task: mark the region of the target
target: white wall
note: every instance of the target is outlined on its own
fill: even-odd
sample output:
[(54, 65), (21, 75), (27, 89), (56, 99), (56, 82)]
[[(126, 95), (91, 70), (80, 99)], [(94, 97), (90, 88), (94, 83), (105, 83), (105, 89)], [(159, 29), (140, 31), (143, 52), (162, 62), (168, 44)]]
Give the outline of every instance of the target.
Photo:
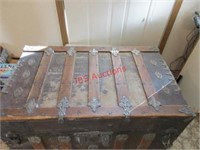
[(181, 79), (180, 85), (182, 92), (189, 105), (193, 108), (195, 112), (200, 112), (200, 39), (195, 48), (191, 54), (188, 60), (180, 74), (183, 76), (182, 81)]
[(172, 10), (175, 0), (65, 0), (65, 3), (67, 18), (69, 34), (69, 44), (100, 45), (133, 45), (154, 46), (158, 46), (163, 33)]
[(60, 32), (57, 14), (55, 0), (0, 0), (0, 7), (1, 5), (0, 12), (0, 41), (1, 45), (6, 48), (11, 52), (20, 57), (20, 55), (25, 44), (26, 45), (62, 45)]
[(193, 16), (195, 11), (200, 11), (200, 1), (198, 0), (183, 0), (183, 2), (177, 17), (171, 32), (168, 40), (165, 47), (163, 54), (162, 54), (164, 58), (167, 62), (169, 64), (174, 60), (183, 54), (186, 43), (186, 37), (191, 31), (195, 26), (192, 19)]

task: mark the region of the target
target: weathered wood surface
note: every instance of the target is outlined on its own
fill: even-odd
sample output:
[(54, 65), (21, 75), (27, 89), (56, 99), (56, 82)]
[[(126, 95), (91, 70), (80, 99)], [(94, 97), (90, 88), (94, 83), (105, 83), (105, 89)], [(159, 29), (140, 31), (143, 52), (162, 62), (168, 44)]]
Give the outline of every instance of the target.
[[(82, 148), (113, 148), (117, 149), (132, 148), (163, 148), (162, 141), (164, 135), (169, 136), (168, 134), (172, 132), (176, 133), (174, 137), (170, 137), (172, 142), (191, 120), (194, 114), (192, 112), (184, 113), (180, 111), (187, 104), (182, 96), (179, 88), (171, 74), (169, 69), (156, 49), (145, 47), (116, 47), (119, 52), (117, 56), (113, 56), (111, 47), (92, 47), (74, 46), (75, 52), (71, 57), (67, 51), (71, 47), (56, 47), (52, 46), (50, 50), (54, 50), (54, 53), (47, 53), (48, 47), (26, 47), (21, 59), (25, 67), (20, 67), (16, 72), (16, 76), (20, 78), (11, 82), (13, 86), (8, 87), (8, 94), (1, 92), (1, 115), (2, 137), (9, 142), (16, 142), (19, 134), (22, 143), (30, 141), (26, 137), (37, 136), (41, 138), (39, 143), (29, 142), (29, 148), (32, 144), (33, 148), (65, 149)], [(30, 75), (28, 82), (23, 76), (27, 77), (26, 69), (29, 65)], [(68, 100), (66, 106), (60, 105), (65, 96)], [(94, 48), (99, 52), (94, 55), (90, 52), (88, 52)], [(154, 107), (155, 100), (161, 103), (161, 105)], [(23, 87), (24, 91), (19, 94), (22, 89), (15, 91), (17, 87)], [(58, 121), (60, 112), (62, 115), (62, 122)], [(12, 137), (5, 136), (12, 131)], [(107, 137), (105, 132), (113, 133)], [(131, 52), (137, 49), (139, 53)], [(30, 103), (34, 98), (36, 103)], [(152, 105), (152, 97), (154, 100)]]

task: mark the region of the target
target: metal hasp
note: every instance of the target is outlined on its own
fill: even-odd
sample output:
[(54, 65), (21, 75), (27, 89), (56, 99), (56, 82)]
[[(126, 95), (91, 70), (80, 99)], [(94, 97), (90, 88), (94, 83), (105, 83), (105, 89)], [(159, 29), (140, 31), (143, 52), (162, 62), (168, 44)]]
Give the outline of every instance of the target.
[(182, 108), (178, 110), (178, 111), (187, 115), (192, 115), (194, 118), (196, 115), (192, 110), (190, 106), (187, 105)]
[(154, 96), (150, 97), (150, 102), (149, 100), (148, 104), (153, 107), (156, 111), (159, 111), (159, 106), (161, 106), (161, 103), (160, 102), (156, 100)]
[(51, 48), (47, 48), (49, 49), (45, 50), (46, 55), (50, 55), (54, 54), (54, 50)]
[(93, 49), (89, 51), (94, 57), (97, 53), (98, 55), (98, 51), (95, 49)]
[(58, 103), (57, 108), (59, 109), (58, 112), (58, 120), (63, 121), (63, 119), (66, 113), (66, 111), (69, 106), (69, 99), (68, 101), (67, 97), (65, 97)]
[(100, 101), (95, 97), (90, 101), (89, 100), (88, 106), (91, 107), (92, 111), (95, 112), (96, 112), (97, 108), (100, 107), (101, 107)]
[(36, 107), (37, 109), (38, 105), (36, 102), (35, 98), (31, 98), (33, 99), (29, 99), (28, 101), (25, 105), (25, 106), (27, 113), (32, 113), (35, 109)]
[(110, 51), (113, 55), (114, 56), (116, 57), (119, 53), (119, 50), (115, 49), (117, 48), (112, 48), (112, 50)]
[(74, 48), (75, 47), (70, 47), (67, 51), (68, 55), (71, 56), (75, 55), (76, 51)]
[(124, 114), (127, 118), (129, 116), (132, 110), (132, 105), (130, 101), (126, 96), (122, 96), (122, 97), (119, 103), (119, 106), (123, 108), (124, 112)]
[(131, 51), (131, 52), (136, 55), (139, 55), (140, 53), (140, 51), (135, 48)]

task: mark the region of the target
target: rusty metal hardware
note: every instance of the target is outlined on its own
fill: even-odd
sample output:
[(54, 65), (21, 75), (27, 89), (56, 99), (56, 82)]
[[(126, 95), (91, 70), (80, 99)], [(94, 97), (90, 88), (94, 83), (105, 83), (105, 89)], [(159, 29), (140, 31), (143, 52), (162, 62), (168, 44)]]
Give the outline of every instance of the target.
[(70, 47), (67, 51), (67, 52), (69, 56), (73, 56), (76, 52), (77, 51), (73, 48), (75, 47)]
[(127, 118), (129, 116), (132, 110), (132, 105), (130, 101), (126, 96), (122, 96), (121, 101), (120, 99), (119, 105), (122, 109), (123, 107), (124, 113), (124, 114)]
[(183, 113), (187, 115), (192, 115), (194, 118), (196, 115), (192, 110), (190, 106), (187, 105), (177, 111), (181, 112), (179, 113)]
[(31, 98), (33, 99), (29, 99), (25, 105), (25, 110), (26, 108), (27, 113), (30, 113), (34, 112), (35, 108), (39, 107), (38, 106), (38, 104), (36, 102), (35, 98)]
[(21, 144), (21, 139), (19, 135), (10, 131), (7, 131), (9, 132), (4, 135), (6, 136), (2, 136), (2, 138), (5, 142), (6, 144), (11, 145)]
[(58, 119), (59, 121), (63, 121), (64, 117), (66, 113), (66, 111), (69, 106), (69, 99), (68, 101), (67, 97), (62, 98), (64, 99), (60, 99), (62, 100), (58, 103), (57, 108), (59, 109), (58, 112)]
[(154, 96), (150, 97), (150, 99), (148, 103), (149, 105), (153, 107), (156, 111), (159, 111), (159, 106), (161, 106), (161, 103), (160, 102), (156, 100)]
[(41, 143), (41, 138), (37, 136), (30, 136), (32, 137), (28, 137), (28, 141), (31, 143), (37, 144)]
[(92, 111), (95, 112), (96, 112), (97, 108), (100, 107), (101, 107), (100, 101), (95, 97), (93, 97), (93, 98), (90, 102), (89, 100), (88, 106), (91, 107)]
[(114, 56), (116, 57), (119, 53), (119, 50), (115, 49), (117, 48), (112, 48), (112, 50), (110, 51), (113, 55)]
[(45, 50), (46, 55), (49, 55), (47, 56), (54, 54), (54, 50), (51, 48), (49, 48)]
[(131, 52), (136, 55), (139, 55), (140, 53), (140, 51), (135, 48), (131, 51)]
[(98, 55), (98, 50), (94, 49), (93, 49), (89, 51), (94, 57), (97, 53)]

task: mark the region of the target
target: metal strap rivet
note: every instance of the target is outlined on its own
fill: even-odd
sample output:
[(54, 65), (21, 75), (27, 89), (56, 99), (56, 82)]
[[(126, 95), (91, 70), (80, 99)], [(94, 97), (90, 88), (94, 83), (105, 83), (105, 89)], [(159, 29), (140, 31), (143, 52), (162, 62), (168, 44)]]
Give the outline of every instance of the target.
[(126, 96), (122, 96), (121, 101), (120, 99), (119, 105), (122, 109), (123, 107), (124, 113), (124, 114), (127, 118), (129, 116), (132, 110), (132, 105), (130, 101)]
[(139, 55), (140, 53), (140, 51), (135, 48), (131, 51), (131, 52), (136, 55)]
[(54, 50), (51, 48), (49, 48), (45, 50), (46, 55), (49, 55), (47, 56), (54, 54)]
[(77, 51), (73, 48), (75, 47), (70, 47), (67, 51), (67, 52), (69, 56), (73, 56), (76, 52)]
[(96, 112), (97, 108), (100, 107), (101, 107), (100, 101), (95, 97), (90, 101), (89, 100), (88, 106), (91, 107), (92, 111), (95, 112)]
[(97, 53), (98, 55), (98, 51), (95, 49), (93, 49), (89, 51), (94, 57)]
[(115, 49), (117, 48), (112, 48), (112, 50), (110, 51), (113, 55), (114, 56), (116, 57), (119, 53), (119, 50)]

